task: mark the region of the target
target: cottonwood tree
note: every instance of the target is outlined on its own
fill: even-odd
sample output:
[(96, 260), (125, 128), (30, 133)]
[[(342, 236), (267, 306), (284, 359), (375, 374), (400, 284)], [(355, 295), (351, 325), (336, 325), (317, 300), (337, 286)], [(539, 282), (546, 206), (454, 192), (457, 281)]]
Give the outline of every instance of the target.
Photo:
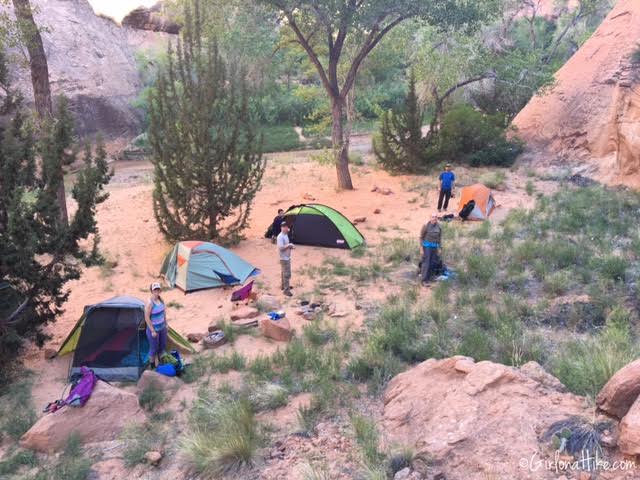
[[(440, 27), (471, 28), (494, 13), (498, 0), (389, 0), (260, 0), (278, 10), (282, 18), (282, 24), (293, 32), (294, 37), (315, 67), (331, 104), (332, 130), (332, 141), (339, 189), (353, 189), (348, 156), (349, 142), (345, 135), (346, 100), (354, 85), (359, 68), (366, 57), (392, 29), (411, 18), (419, 18), (428, 23)], [(340, 78), (339, 72), (346, 44), (352, 44), (353, 56), (349, 55), (349, 64), (344, 67), (345, 74)]]
[(167, 65), (159, 71), (155, 87), (150, 97), (149, 111), (150, 119), (149, 139), (152, 147), (155, 178), (153, 205), (155, 217), (162, 233), (170, 240), (198, 238), (230, 242), (238, 240), (247, 222), (253, 200), (260, 186), (265, 167), (265, 161), (261, 152), (262, 139), (258, 137), (252, 124), (248, 106), (249, 98), (242, 73), (227, 68), (218, 49), (215, 38), (204, 36), (202, 26), (207, 21), (201, 16), (200, 1), (186, 2), (181, 38), (176, 47), (169, 46)]
[[(20, 37), (20, 41), (27, 51), (36, 111), (41, 121), (45, 121), (51, 119), (53, 112), (53, 106), (49, 78), (48, 64), (39, 27), (35, 21), (32, 8), (29, 0), (12, 0), (17, 23), (17, 29)], [(59, 181), (56, 197), (59, 208), (59, 219), (61, 223), (68, 224), (68, 218), (64, 182)], [(59, 172), (55, 173), (59, 177), (63, 177), (63, 168), (61, 164)]]

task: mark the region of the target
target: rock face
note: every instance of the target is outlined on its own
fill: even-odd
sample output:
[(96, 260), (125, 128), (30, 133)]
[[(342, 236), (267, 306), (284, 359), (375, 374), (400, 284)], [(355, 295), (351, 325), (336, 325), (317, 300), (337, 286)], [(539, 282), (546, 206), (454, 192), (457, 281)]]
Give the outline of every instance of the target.
[(625, 416), (640, 394), (640, 359), (630, 363), (615, 373), (599, 393), (596, 398), (596, 403), (599, 409), (607, 413), (620, 419)]
[(141, 411), (135, 394), (117, 388), (99, 380), (90, 398), (83, 408), (66, 407), (56, 412), (44, 415), (24, 434), (20, 441), (20, 445), (24, 448), (45, 452), (50, 452), (61, 450), (65, 445), (70, 435), (76, 431), (84, 443), (115, 440), (128, 423), (144, 421), (144, 415)]
[(183, 383), (179, 378), (166, 376), (151, 370), (145, 370), (137, 383), (137, 391), (139, 395), (146, 389), (152, 385), (159, 390), (169, 393), (175, 393)]
[(180, 30), (180, 25), (165, 14), (163, 7), (163, 2), (159, 2), (150, 8), (144, 7), (139, 7), (135, 9), (122, 19), (122, 26), (129, 27), (140, 30), (147, 30), (157, 32), (163, 32), (171, 34), (178, 34)]
[(539, 438), (553, 423), (571, 416), (589, 416), (582, 398), (562, 391), (561, 385), (549, 375), (542, 375), (540, 367), (533, 364), (522, 370), (484, 361), (476, 363), (465, 357), (454, 357), (443, 360), (430, 359), (395, 377), (390, 383), (384, 395), (384, 427), (388, 443), (414, 447), (417, 453), (428, 453), (448, 480), (467, 480), (471, 471), (477, 473), (477, 478), (496, 478), (539, 479), (556, 478), (553, 473), (544, 469), (531, 469), (523, 463), (544, 459), (552, 453), (549, 448), (539, 443)]
[(268, 318), (264, 318), (259, 321), (259, 325), (262, 333), (265, 337), (278, 341), (290, 341), (292, 334), (291, 327), (287, 319), (285, 318), (275, 321)]
[[(111, 20), (96, 15), (87, 0), (32, 0), (31, 4), (36, 10), (35, 18), (39, 26), (44, 28), (43, 40), (48, 62), (50, 81), (54, 97), (64, 94), (70, 101), (70, 106), (75, 115), (77, 133), (82, 136), (91, 136), (100, 131), (105, 138), (133, 137), (142, 130), (143, 113), (132, 104), (144, 87), (136, 63), (136, 53), (138, 49), (163, 48), (167, 40), (167, 34), (138, 31), (120, 26)], [(25, 67), (14, 72), (14, 85), (20, 88), (27, 101), (32, 101), (33, 96), (29, 72)], [(12, 15), (12, 8), (0, 6), (0, 12), (8, 11)]]
[(636, 400), (633, 404), (620, 423), (619, 428), (618, 446), (623, 454), (630, 456), (640, 455), (640, 400)]
[(640, 65), (632, 63), (631, 57), (640, 40), (640, 3), (636, 0), (620, 0), (593, 35), (556, 74), (556, 84), (548, 93), (535, 96), (514, 120), (519, 136), (528, 143), (528, 151), (522, 158), (536, 164), (548, 165), (556, 163), (573, 165), (588, 164), (593, 175), (606, 182), (640, 186)]

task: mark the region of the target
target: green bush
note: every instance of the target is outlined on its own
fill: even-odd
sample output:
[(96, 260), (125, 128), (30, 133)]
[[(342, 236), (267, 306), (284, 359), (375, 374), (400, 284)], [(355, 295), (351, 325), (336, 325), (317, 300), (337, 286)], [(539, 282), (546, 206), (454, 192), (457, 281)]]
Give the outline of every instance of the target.
[(213, 400), (202, 396), (195, 404), (189, 416), (190, 429), (183, 435), (179, 442), (180, 448), (185, 457), (194, 469), (203, 476), (216, 478), (222, 474), (238, 470), (252, 464), (258, 449), (262, 443), (262, 438), (252, 405), (247, 399), (232, 400), (226, 399)]
[(52, 478), (70, 480), (86, 480), (91, 472), (91, 460), (85, 457), (82, 452), (82, 446), (80, 438), (77, 434), (72, 434), (69, 438), (62, 454), (58, 462), (53, 469)]
[(522, 151), (522, 143), (518, 140), (507, 140), (505, 132), (505, 117), (499, 114), (491, 115), (484, 115), (468, 105), (462, 104), (452, 108), (443, 116), (441, 128), (438, 134), (435, 150), (439, 156), (452, 160), (460, 161), (475, 166), (511, 166)]
[(6, 459), (0, 462), (0, 478), (5, 478), (2, 476), (14, 474), (22, 467), (35, 467), (38, 463), (35, 453), (29, 450), (19, 450), (6, 458)]
[(599, 335), (570, 341), (561, 346), (551, 362), (553, 374), (572, 392), (581, 395), (595, 396), (616, 371), (632, 361), (640, 354), (638, 347), (630, 331), (630, 313), (620, 307), (611, 312), (607, 319), (607, 325)]
[(266, 153), (290, 151), (297, 150), (301, 150), (304, 146), (300, 141), (299, 137), (293, 126), (287, 125), (279, 125), (277, 126), (273, 126), (265, 127), (262, 132), (263, 136), (263, 152)]
[(380, 451), (379, 444), (379, 435), (375, 421), (371, 418), (358, 414), (353, 414), (351, 420), (352, 426), (354, 430), (356, 440), (361, 450), (366, 464), (372, 467), (378, 466), (384, 462), (385, 458), (384, 453)]
[(10, 384), (3, 389), (3, 393), (0, 396), (0, 433), (8, 435), (12, 439), (17, 440), (34, 424), (37, 418), (36, 414), (33, 408), (32, 395), (31, 396), (32, 381), (28, 378)]
[(138, 399), (139, 401), (139, 405), (144, 409), (148, 411), (153, 411), (164, 402), (165, 396), (162, 390), (155, 382), (151, 382), (140, 394)]

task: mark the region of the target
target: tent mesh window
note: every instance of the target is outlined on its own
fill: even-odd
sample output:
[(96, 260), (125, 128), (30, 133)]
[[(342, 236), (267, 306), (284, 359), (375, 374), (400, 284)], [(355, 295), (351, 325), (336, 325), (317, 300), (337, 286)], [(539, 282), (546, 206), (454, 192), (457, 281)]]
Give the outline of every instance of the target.
[(106, 380), (117, 378), (122, 379), (130, 378), (136, 380), (139, 376), (143, 367), (146, 355), (142, 350), (148, 350), (148, 343), (145, 336), (145, 332), (139, 328), (144, 321), (142, 309), (133, 308), (111, 308), (99, 307), (87, 312), (72, 363), (72, 374), (84, 365), (94, 370), (98, 376)]

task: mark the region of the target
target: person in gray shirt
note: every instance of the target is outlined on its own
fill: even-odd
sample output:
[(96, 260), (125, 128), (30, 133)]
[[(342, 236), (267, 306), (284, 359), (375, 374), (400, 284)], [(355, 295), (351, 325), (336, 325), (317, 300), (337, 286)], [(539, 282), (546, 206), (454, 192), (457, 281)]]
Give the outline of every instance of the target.
[(291, 250), (294, 249), (294, 245), (290, 243), (288, 235), (289, 233), (289, 226), (284, 220), (281, 224), (281, 231), (277, 238), (277, 244), (281, 267), (281, 289), (286, 296), (292, 296), (290, 284), (291, 274)]

